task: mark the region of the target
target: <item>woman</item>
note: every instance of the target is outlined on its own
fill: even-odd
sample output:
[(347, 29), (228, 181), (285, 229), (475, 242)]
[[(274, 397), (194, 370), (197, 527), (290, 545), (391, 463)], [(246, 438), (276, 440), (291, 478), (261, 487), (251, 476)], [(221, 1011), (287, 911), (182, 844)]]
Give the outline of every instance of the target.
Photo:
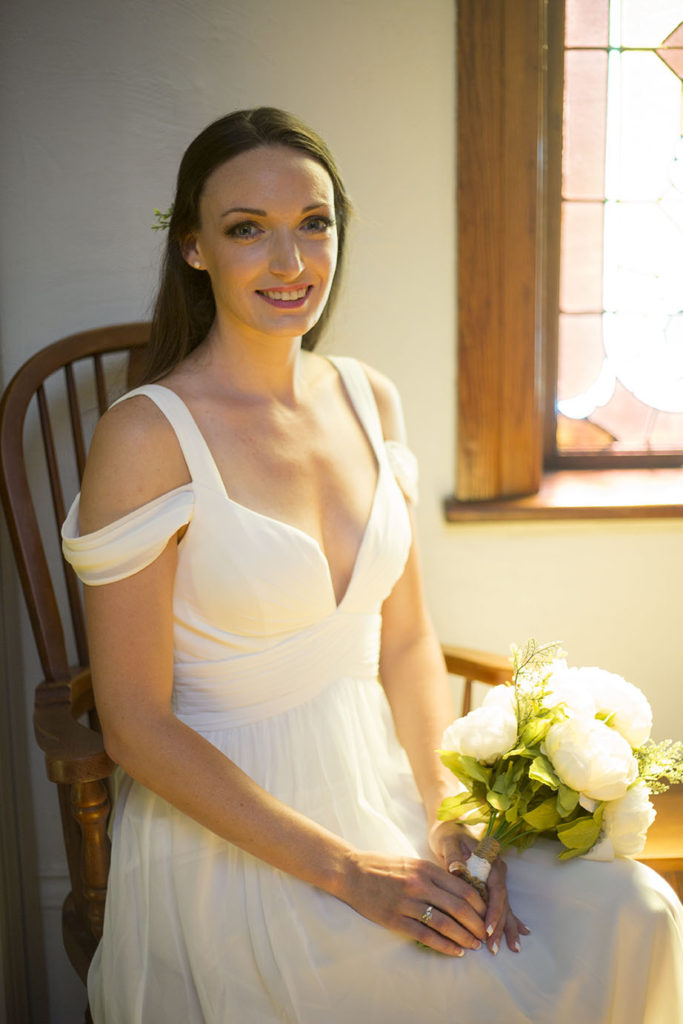
[(509, 910), (504, 863), (494, 866), (489, 905), (457, 874), (473, 843), (461, 827), (437, 822), (436, 811), (452, 785), (434, 752), (452, 715), (442, 658), (424, 605), (409, 506), (415, 477), (396, 391), (386, 379), (351, 359), (323, 359), (311, 351), (339, 278), (350, 205), (332, 158), (321, 140), (288, 114), (267, 108), (235, 113), (212, 124), (190, 145), (181, 163), (152, 338), (148, 383), (116, 404), (97, 425), (80, 496), (64, 526), (64, 551), (84, 580), (94, 686), (107, 749), (126, 773), (114, 814), (112, 864), (104, 934), (90, 973), (89, 993), (95, 1022), (263, 1022), (546, 1021), (675, 1021), (681, 994), (681, 912), (670, 889), (647, 869), (629, 863), (557, 865), (553, 852), (534, 850), (511, 862), (509, 887), (531, 932)]

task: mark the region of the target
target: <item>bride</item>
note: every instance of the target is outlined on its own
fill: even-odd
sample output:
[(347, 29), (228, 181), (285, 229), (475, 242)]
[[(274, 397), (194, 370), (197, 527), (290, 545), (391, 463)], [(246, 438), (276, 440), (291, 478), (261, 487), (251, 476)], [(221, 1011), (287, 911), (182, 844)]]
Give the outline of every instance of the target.
[(540, 845), (493, 867), (488, 905), (458, 873), (475, 843), (463, 827), (435, 819), (453, 781), (434, 752), (453, 716), (441, 653), (424, 604), (411, 510), (417, 480), (396, 391), (385, 377), (350, 358), (325, 358), (312, 351), (338, 286), (351, 205), (331, 155), (317, 135), (283, 111), (265, 108), (234, 113), (210, 125), (189, 146), (180, 166), (145, 381), (111, 408), (97, 427), (80, 493), (64, 525), (64, 552), (84, 582), (94, 688), (107, 751), (123, 770), (113, 818), (112, 859), (104, 931), (88, 980), (94, 1024), (259, 1022), (398, 1024), (417, 1021), (654, 1024), (683, 1022), (683, 910), (668, 886), (654, 873), (631, 861), (558, 863), (552, 844)]

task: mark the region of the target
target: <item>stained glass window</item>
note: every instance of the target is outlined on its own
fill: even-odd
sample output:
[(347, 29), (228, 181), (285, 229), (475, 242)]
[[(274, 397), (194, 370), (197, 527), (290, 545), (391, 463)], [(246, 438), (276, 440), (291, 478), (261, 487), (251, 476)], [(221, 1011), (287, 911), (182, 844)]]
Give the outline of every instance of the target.
[(557, 410), (557, 453), (683, 453), (683, 28), (681, 0), (566, 0), (560, 296)]

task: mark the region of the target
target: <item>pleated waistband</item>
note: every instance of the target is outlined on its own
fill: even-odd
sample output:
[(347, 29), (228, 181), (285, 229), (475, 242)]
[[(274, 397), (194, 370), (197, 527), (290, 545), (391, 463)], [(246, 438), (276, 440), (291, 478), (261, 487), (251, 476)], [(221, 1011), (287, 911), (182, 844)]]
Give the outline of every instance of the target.
[(237, 651), (225, 658), (183, 663), (177, 661), (175, 669), (173, 704), (176, 715), (192, 727), (203, 730), (245, 725), (282, 713), (310, 699), (336, 679), (349, 678), (375, 680), (378, 674), (381, 619), (380, 614), (342, 615), (338, 613), (264, 650), (242, 653)]

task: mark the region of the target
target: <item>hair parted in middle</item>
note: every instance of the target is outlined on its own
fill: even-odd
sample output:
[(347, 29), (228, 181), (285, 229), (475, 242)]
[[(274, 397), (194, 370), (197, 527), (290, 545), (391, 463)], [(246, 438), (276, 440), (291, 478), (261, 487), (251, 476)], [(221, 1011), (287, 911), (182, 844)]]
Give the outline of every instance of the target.
[(200, 225), (199, 204), (207, 179), (220, 166), (240, 154), (260, 147), (276, 145), (297, 149), (322, 165), (332, 181), (338, 244), (337, 268), (327, 303), (318, 321), (303, 337), (303, 348), (313, 350), (330, 315), (339, 285), (351, 204), (333, 156), (323, 140), (312, 130), (288, 112), (273, 107), (261, 107), (231, 113), (211, 123), (188, 145), (180, 164), (154, 313), (146, 367), (143, 380), (149, 382), (169, 372), (206, 337), (215, 316), (215, 302), (208, 273), (199, 273), (188, 266), (182, 254), (182, 247)]

